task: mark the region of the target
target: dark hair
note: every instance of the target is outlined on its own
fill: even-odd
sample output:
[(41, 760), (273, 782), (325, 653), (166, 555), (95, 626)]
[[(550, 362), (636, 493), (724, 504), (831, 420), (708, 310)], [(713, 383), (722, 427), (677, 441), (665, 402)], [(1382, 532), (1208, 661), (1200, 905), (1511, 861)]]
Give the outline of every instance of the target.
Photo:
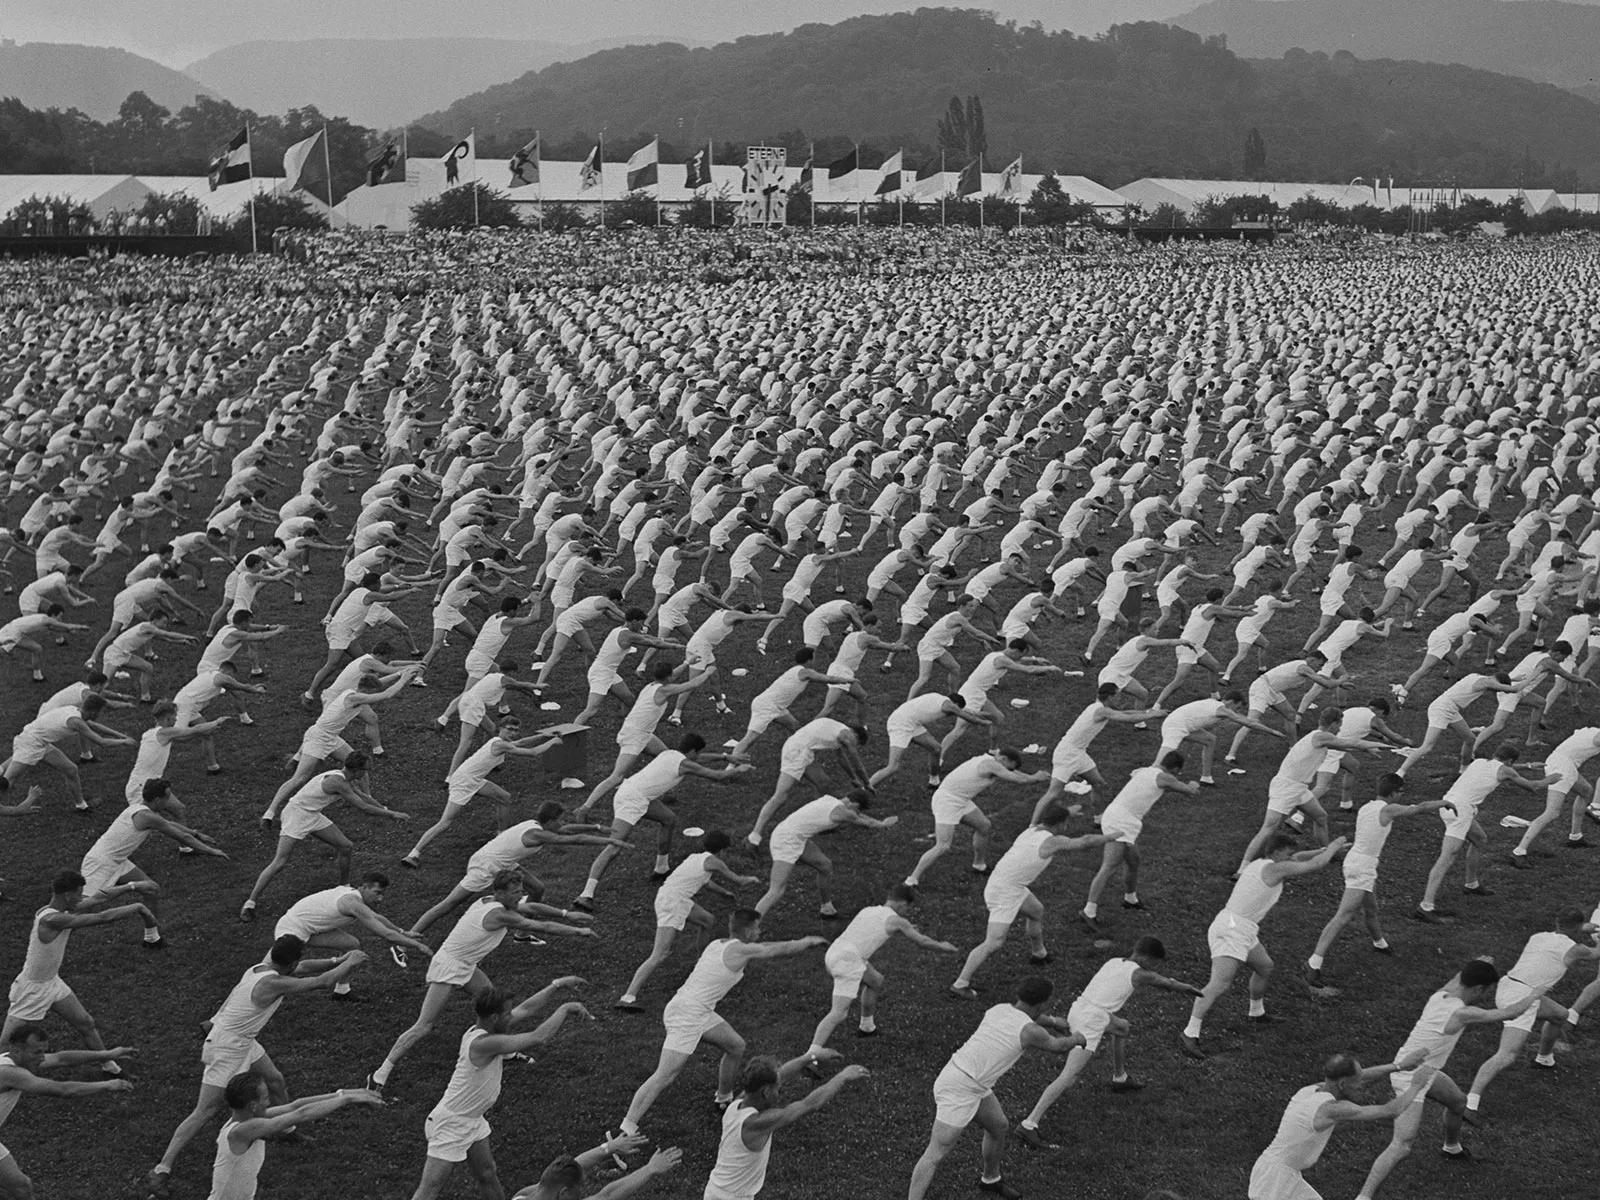
[(266, 1077), (258, 1071), (247, 1070), (237, 1074), (230, 1079), (224, 1090), (224, 1099), (230, 1109), (240, 1110), (257, 1098), (260, 1090), (267, 1082)]
[(521, 871), (516, 868), (503, 868), (495, 873), (490, 882), (490, 890), (494, 893), (515, 885), (521, 887), (525, 887), (525, 881)]
[(1474, 959), (1463, 967), (1460, 973), (1461, 986), (1472, 988), (1480, 988), (1496, 985), (1501, 977), (1501, 973), (1494, 964), (1484, 959)]
[(49, 1033), (47, 1029), (41, 1022), (24, 1022), (15, 1027), (7, 1039), (8, 1043), (14, 1045), (25, 1045), (31, 1041), (36, 1040), (48, 1041)]
[(1359, 1063), (1353, 1054), (1346, 1052), (1340, 1052), (1327, 1059), (1323, 1068), (1324, 1078), (1331, 1081), (1350, 1078), (1356, 1076), (1359, 1071)]
[(72, 870), (62, 870), (52, 880), (52, 894), (57, 895), (64, 895), (73, 891), (81, 889), (85, 886), (85, 879), (79, 872)]
[(707, 832), (701, 839), (701, 846), (705, 851), (715, 854), (729, 847), (732, 843), (730, 835), (726, 831), (719, 829), (715, 829)]
[(292, 969), (298, 964), (304, 952), (305, 942), (297, 936), (286, 934), (273, 941), (269, 954), (270, 961), (277, 966)]
[(1041, 813), (1037, 823), (1043, 826), (1054, 826), (1062, 823), (1071, 815), (1067, 804), (1058, 799), (1050, 802)]
[(474, 1009), (476, 1016), (480, 1019), (496, 1015), (502, 1011), (510, 1001), (509, 994), (498, 988), (492, 986), (483, 990), (476, 998), (474, 1002)]
[(1162, 757), (1159, 766), (1172, 773), (1181, 770), (1186, 762), (1180, 751), (1174, 750)]
[(362, 773), (367, 770), (369, 763), (368, 757), (364, 752), (356, 751), (347, 756), (342, 765), (342, 769), (349, 772)]
[(361, 876), (361, 884), (374, 884), (385, 889), (390, 886), (390, 879), (385, 873), (370, 869)]
[(1160, 939), (1153, 936), (1145, 936), (1138, 939), (1132, 949), (1132, 955), (1146, 957), (1157, 961), (1164, 960), (1166, 956), (1166, 952), (1164, 944)]
[(679, 742), (678, 750), (685, 754), (693, 754), (704, 750), (707, 744), (703, 736), (697, 733), (690, 732), (683, 735)]
[(1031, 976), (1022, 980), (1018, 987), (1016, 995), (1018, 1002), (1031, 1006), (1040, 1006), (1046, 1003), (1053, 994), (1053, 983), (1048, 979), (1041, 976)]

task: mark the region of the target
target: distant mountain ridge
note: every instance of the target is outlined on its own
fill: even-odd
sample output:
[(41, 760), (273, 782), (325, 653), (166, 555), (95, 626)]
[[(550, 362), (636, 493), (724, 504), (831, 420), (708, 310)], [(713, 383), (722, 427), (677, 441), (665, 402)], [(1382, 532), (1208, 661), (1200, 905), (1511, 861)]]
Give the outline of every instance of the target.
[(323, 39), (243, 42), (223, 49), (185, 67), (185, 73), (225, 92), (232, 101), (256, 111), (280, 113), (307, 106), (375, 128), (391, 128), (448, 104), (464, 93), (611, 47), (658, 40), (650, 37), (620, 37), (574, 45), (551, 42), (481, 38), (383, 39)]
[(454, 137), (469, 127), (505, 147), (540, 129), (547, 145), (607, 131), (608, 152), (623, 153), (654, 133), (681, 150), (707, 141), (787, 145), (793, 162), (816, 138), (819, 158), (863, 141), (886, 153), (899, 144), (919, 163), (939, 154), (933, 126), (953, 95), (981, 94), (987, 122), (989, 163), (996, 168), (1020, 152), (1027, 170), (1048, 168), (1088, 176), (1112, 186), (1143, 175), (1240, 178), (1245, 135), (1256, 127), (1267, 145), (1266, 179), (1341, 181), (1380, 173), (1406, 180), (1457, 178), (1483, 186), (1600, 184), (1600, 115), (1589, 101), (1549, 85), (1465, 67), (1308, 54), (1250, 62), (1222, 43), (1165, 23), (1124, 24), (1095, 39), (1000, 23), (978, 10), (924, 9), (911, 13), (862, 17), (693, 50), (673, 44), (611, 50), (550, 67), (464, 98), (419, 123)]
[(0, 42), (0, 97), (15, 97), (32, 109), (77, 109), (97, 120), (114, 119), (123, 100), (133, 91), (143, 91), (159, 104), (175, 111), (193, 102), (197, 93), (220, 99), (224, 91), (204, 85), (185, 74), (124, 50), (106, 47), (41, 42), (21, 43)]
[(1244, 57), (1277, 58), (1293, 48), (1330, 53), (1345, 49), (1360, 58), (1384, 58), (1460, 64), (1576, 89), (1600, 83), (1600, 6), (1554, 0), (1212, 0), (1170, 22), (1205, 36), (1225, 34), (1230, 49)]

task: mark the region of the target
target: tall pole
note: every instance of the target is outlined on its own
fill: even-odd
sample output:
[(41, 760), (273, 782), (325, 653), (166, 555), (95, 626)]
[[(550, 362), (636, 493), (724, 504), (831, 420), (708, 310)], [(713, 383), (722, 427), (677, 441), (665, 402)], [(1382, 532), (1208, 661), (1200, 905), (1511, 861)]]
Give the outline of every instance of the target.
[(940, 184), (941, 188), (940, 201), (941, 231), (946, 227), (946, 197), (947, 187), (945, 151), (942, 147), (941, 153)]
[(258, 254), (258, 241), (255, 206), (256, 189), (254, 185), (253, 149), (251, 143), (250, 128), (247, 123), (246, 130), (246, 145), (251, 151), (251, 161), (250, 168), (252, 188), (249, 198), (249, 210), (251, 229), (252, 255)]
[(597, 145), (597, 167), (600, 178), (600, 227), (603, 233), (605, 229), (605, 185), (604, 164), (603, 129), (598, 136)]
[(537, 212), (537, 229), (542, 235), (543, 221), (543, 209), (544, 201), (542, 177), (542, 130), (536, 130), (535, 144), (539, 151), (540, 162), (538, 168), (539, 173), (538, 192), (539, 200)]
[(324, 156), (328, 206), (330, 212), (329, 227), (332, 228), (333, 195), (331, 177), (331, 163), (329, 151), (327, 126), (325, 122), (323, 130)]
[(814, 147), (814, 142), (809, 143), (808, 161), (811, 167), (812, 177), (811, 183), (809, 221), (810, 226), (814, 231), (816, 212), (817, 192)]
[(858, 189), (857, 202), (858, 230), (861, 228), (863, 215), (862, 210), (862, 199), (859, 190), (860, 163), (859, 160), (859, 143), (853, 143), (854, 151), (854, 160), (856, 164), (857, 185)]
[(473, 153), (473, 168), (472, 187), (474, 222), (475, 229), (479, 224), (479, 201), (478, 174), (475, 137), (475, 127), (469, 131), (469, 139), (472, 145)]
[(716, 187), (714, 177), (714, 146), (712, 139), (708, 136), (707, 163), (707, 190), (710, 206), (710, 226), (714, 231), (716, 224)]
[(1017, 211), (1016, 228), (1020, 230), (1022, 223), (1022, 215), (1023, 207), (1021, 183), (1021, 155), (1017, 161), (1018, 170), (1016, 180), (1017, 195), (1016, 199)]

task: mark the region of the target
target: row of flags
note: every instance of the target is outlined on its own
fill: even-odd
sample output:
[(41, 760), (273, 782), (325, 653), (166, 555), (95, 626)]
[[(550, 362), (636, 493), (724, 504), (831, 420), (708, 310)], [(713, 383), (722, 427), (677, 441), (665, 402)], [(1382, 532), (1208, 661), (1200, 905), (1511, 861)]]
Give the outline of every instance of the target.
[[(326, 128), (289, 147), (284, 154), (285, 190), (307, 189), (315, 174), (319, 150), (325, 171), (329, 160)], [(215, 154), (209, 165), (208, 176), (212, 191), (219, 186), (252, 178), (252, 155), (249, 131), (246, 126)], [(888, 196), (909, 190), (914, 184), (941, 181), (948, 173), (942, 155), (935, 170), (932, 163), (915, 172), (905, 170), (903, 151), (898, 150), (879, 166), (880, 178), (873, 195)], [(366, 184), (372, 187), (404, 178), (407, 149), (404, 134), (387, 139), (366, 158)], [(629, 192), (660, 183), (661, 177), (660, 138), (654, 138), (631, 155), (626, 164), (626, 187)], [(447, 188), (478, 178), (475, 131), (455, 143), (443, 157)], [(537, 134), (510, 158), (510, 190), (539, 185), (541, 176), (541, 136)], [(712, 185), (710, 144), (694, 151), (683, 165), (685, 189), (694, 190)], [(982, 193), (982, 160), (976, 156), (958, 171), (954, 194), (963, 197)], [(603, 144), (596, 142), (579, 169), (582, 191), (601, 185), (603, 177)], [(861, 172), (859, 146), (824, 166), (829, 182)], [(1004, 198), (1020, 197), (1022, 162), (1020, 155), (1002, 170), (997, 196)], [(807, 194), (814, 193), (814, 155), (809, 154), (791, 191)]]

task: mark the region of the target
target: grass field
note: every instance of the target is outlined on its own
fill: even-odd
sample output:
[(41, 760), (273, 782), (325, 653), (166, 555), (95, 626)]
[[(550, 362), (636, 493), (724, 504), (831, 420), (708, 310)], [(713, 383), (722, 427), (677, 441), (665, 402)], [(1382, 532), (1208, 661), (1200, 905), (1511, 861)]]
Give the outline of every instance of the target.
[[(1492, 900), (1457, 898), (1458, 873), (1440, 898), (1463, 914), (1459, 924), (1433, 929), (1407, 920), (1441, 836), (1431, 815), (1401, 825), (1388, 845), (1382, 884), (1394, 959), (1374, 955), (1354, 927), (1334, 950), (1325, 973), (1343, 994), (1319, 1003), (1282, 978), (1268, 1000), (1290, 1023), (1260, 1031), (1246, 1025), (1243, 981), (1215, 1007), (1205, 1030), (1212, 1059), (1190, 1063), (1176, 1049), (1188, 1001), (1165, 993), (1140, 994), (1129, 1007), (1131, 1071), (1148, 1086), (1135, 1096), (1107, 1092), (1108, 1062), (1097, 1062), (1053, 1112), (1045, 1130), (1066, 1148), (1048, 1157), (1012, 1144), (1006, 1176), (1030, 1195), (1132, 1198), (1161, 1186), (1194, 1200), (1243, 1196), (1251, 1162), (1271, 1137), (1284, 1103), (1332, 1051), (1349, 1048), (1370, 1064), (1392, 1057), (1428, 995), (1473, 954), (1494, 953), (1505, 966), (1560, 905), (1595, 902), (1593, 857), (1554, 849), (1529, 873), (1504, 867), (1513, 835), (1497, 826), (1506, 810), (1531, 815), (1539, 800), (1508, 789), (1485, 806)], [(167, 952), (142, 953), (135, 924), (76, 934), (63, 974), (100, 1021), (107, 1041), (139, 1046), (129, 1099), (23, 1100), (3, 1136), (44, 1197), (81, 1200), (130, 1195), (195, 1097), (202, 1022), (269, 942), (273, 921), (294, 898), (335, 882), (332, 857), (313, 843), (273, 885), (256, 925), (239, 925), (234, 914), (271, 848), (256, 824), (306, 721), (294, 699), (324, 654), (319, 618), (337, 572), (322, 561), (302, 608), (274, 589), (259, 616), (296, 627), (268, 647), (270, 694), (257, 705), (257, 727), (228, 726), (218, 742), (227, 773), (208, 779), (196, 753), (175, 752), (172, 776), (197, 826), (219, 837), (234, 861), (184, 857), (156, 838), (137, 860), (162, 884)], [(650, 853), (643, 834), (601, 889), (596, 943), (505, 944), (485, 964), (497, 983), (524, 995), (561, 973), (586, 975), (595, 1025), (571, 1025), (535, 1066), (508, 1065), (493, 1147), (508, 1191), (529, 1184), (555, 1154), (587, 1148), (617, 1123), (660, 1048), (659, 1009), (693, 962), (683, 943), (646, 991), (646, 1015), (622, 1016), (609, 1007), (652, 941)], [(765, 1196), (837, 1200), (901, 1196), (932, 1119), (931, 1080), (982, 1012), (946, 991), (959, 963), (896, 941), (878, 959), (890, 982), (878, 1014), (883, 1037), (857, 1042), (850, 1019), (833, 1044), (873, 1073), (824, 1112), (779, 1137)], [(1468, 1134), (1483, 1163), (1460, 1168), (1439, 1160), (1434, 1111), (1412, 1158), (1389, 1179), (1388, 1197), (1570, 1198), (1594, 1192), (1595, 1041), (1586, 1035), (1556, 1073), (1506, 1072), (1487, 1096), (1484, 1128)], [(1283, 744), (1258, 736), (1246, 748), (1247, 778), (1227, 777), (1195, 799), (1166, 798), (1145, 828), (1147, 915), (1101, 908), (1119, 952), (1145, 932), (1166, 940), (1169, 974), (1203, 984), (1209, 967), (1204, 929), (1229, 892), (1228, 874), (1262, 814), (1266, 780)], [(357, 843), (357, 867), (390, 871), (389, 915), (405, 925), (455, 883), (467, 853), (491, 833), (491, 809), (470, 809), (413, 874), (396, 861), (444, 801), (440, 778), (454, 742), (431, 724), (459, 681), (464, 645), (445, 650), (429, 691), (410, 690), (383, 711), (389, 755), (373, 773), (374, 794), (415, 814), (405, 827), (340, 808), (334, 818)], [(469, 1008), (462, 1000), (393, 1076), (385, 1109), (348, 1111), (318, 1125), (313, 1145), (272, 1148), (263, 1177), (263, 1196), (408, 1197), (423, 1164), (423, 1119), (443, 1088)], [(298, 1096), (359, 1083), (418, 1009), (422, 971), (398, 972), (376, 942), (356, 987), (371, 1003), (336, 1006), (324, 996), (288, 1001), (262, 1038)], [(41, 814), (8, 823), (0, 863), (12, 902), (0, 907), (0, 952), (14, 971), (52, 872), (73, 865), (116, 810), (131, 755), (120, 750), (83, 772), (97, 809), (76, 815), (55, 787)], [(829, 981), (818, 952), (752, 969), (721, 1010), (758, 1053), (798, 1054), (828, 1003)], [(830, 837), (844, 912), (876, 901), (908, 871), (932, 830), (923, 773), (917, 761), (885, 787), (879, 814), (901, 813), (899, 828)], [(645, 1122), (656, 1142), (685, 1148), (684, 1167), (653, 1195), (699, 1197), (716, 1149), (712, 1058), (693, 1063)], [(1073, 920), (1099, 852), (1053, 866), (1040, 881), (1060, 1012), (1104, 958)], [(927, 880), (915, 919), (925, 931), (969, 948), (984, 931), (981, 882), (967, 873), (964, 838)], [(1050, 745), (1092, 694), (1093, 678), (1015, 683), (1003, 697), (1009, 743)], [(1283, 974), (1297, 973), (1342, 887), (1337, 868), (1291, 886), (1263, 930)], [(771, 733), (755, 748), (756, 774), (744, 783), (680, 789), (681, 824), (745, 831), (773, 782), (780, 739)], [(742, 732), (750, 696), (778, 670), (798, 620), (775, 637), (773, 657), (757, 658), (748, 628), (724, 646), (723, 664), (752, 670), (730, 684), (735, 715), (720, 718), (698, 697), (685, 724), (717, 744)], [(1389, 1134), (1381, 1125), (1339, 1133), (1312, 1179), (1328, 1197), (1351, 1197)], [(74, 678), (94, 634), (50, 650), (49, 686), (31, 684), (17, 663), (5, 669), (4, 727), (15, 731), (43, 695)], [(1349, 658), (1361, 695), (1404, 677), (1421, 653), (1421, 632), (1360, 646)], [(1114, 787), (1155, 753), (1157, 732), (1112, 727), (1095, 751)], [(815, 893), (804, 875), (766, 924), (769, 939), (837, 930), (815, 916)], [(1060, 1063), (1027, 1057), (999, 1089), (1008, 1112), (1018, 1121)], [(1020, 931), (978, 977), (985, 1004), (1004, 999), (1027, 968)], [(545, 853), (536, 863), (558, 904), (577, 896), (591, 852)], [(1006, 837), (1022, 829), (1039, 788), (998, 786), (984, 800)], [(933, 1196), (975, 1195), (976, 1133), (945, 1162)], [(179, 1160), (174, 1194), (204, 1196), (215, 1126)], [(537, 768), (515, 762), (501, 773), (528, 810), (559, 791)], [(590, 783), (606, 773), (621, 712), (610, 707), (591, 737)], [(886, 711), (908, 687), (915, 660), (904, 655), (894, 673), (864, 672)], [(1463, 1085), (1493, 1048), (1495, 1033), (1465, 1036), (1450, 1071)], [(1048, 653), (1061, 663), (1080, 653), (1091, 625), (1043, 627)], [(1434, 798), (1448, 785), (1449, 749), (1417, 771), (1408, 799)], [(187, 681), (197, 650), (169, 651), (159, 666), (158, 695)], [(582, 664), (562, 665), (555, 695), (568, 717), (582, 704)], [(1276, 647), (1295, 648), (1307, 630), (1298, 612), (1269, 627)], [(1420, 734), (1422, 705), (1447, 682), (1441, 671), (1396, 724)], [(1170, 652), (1157, 652), (1144, 676), (1160, 685), (1172, 669)], [(114, 713), (111, 723), (137, 734), (147, 717), (140, 708)], [(110, 571), (93, 586), (102, 621), (115, 585)], [(426, 605), (413, 599), (398, 611), (426, 634)], [(858, 586), (875, 554), (847, 561), (846, 582)], [(1363, 541), (1373, 553), (1388, 545), (1370, 517)], [(885, 757), (881, 724), (865, 758), (873, 768)], [(1370, 761), (1356, 795), (1363, 800), (1384, 758)], [(529, 659), (535, 638), (521, 633), (508, 652)], [(1232, 653), (1231, 628), (1220, 626), (1212, 648)], [(477, 1194), (463, 1169), (448, 1194)], [(520, 700), (526, 728), (546, 716)], [(1226, 547), (1205, 551), (1207, 570), (1224, 561)], [(1570, 978), (1556, 994), (1569, 1000), (1584, 981)], [(980, 737), (969, 734), (957, 754), (980, 752)], [(816, 712), (820, 691), (798, 706), (803, 718)], [(1575, 722), (1563, 709), (1558, 738)], [(1203, 694), (1196, 677), (1182, 699)]]

